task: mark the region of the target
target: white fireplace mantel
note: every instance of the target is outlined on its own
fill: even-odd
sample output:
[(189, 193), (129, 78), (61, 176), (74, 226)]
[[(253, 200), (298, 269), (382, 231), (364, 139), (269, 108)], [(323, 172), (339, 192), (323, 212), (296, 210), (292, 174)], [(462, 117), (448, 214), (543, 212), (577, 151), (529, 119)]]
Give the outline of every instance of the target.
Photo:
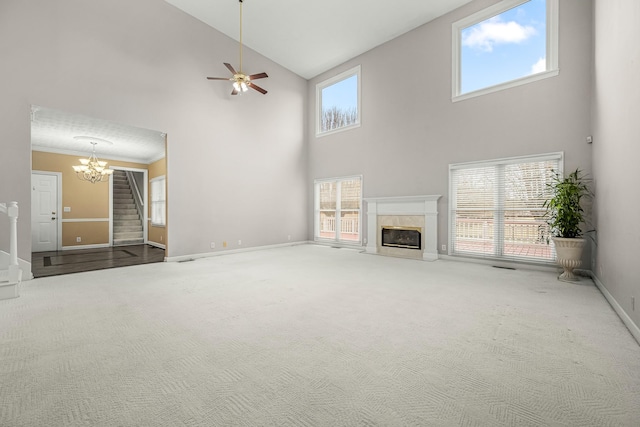
[(380, 197), (363, 198), (367, 205), (368, 230), (366, 252), (375, 254), (378, 253), (379, 241), (377, 218), (382, 215), (407, 215), (424, 216), (425, 224), (425, 244), (423, 250), (423, 259), (427, 261), (433, 261), (438, 259), (437, 242), (437, 230), (438, 226), (437, 219), (437, 203), (441, 195), (425, 195), (419, 196)]

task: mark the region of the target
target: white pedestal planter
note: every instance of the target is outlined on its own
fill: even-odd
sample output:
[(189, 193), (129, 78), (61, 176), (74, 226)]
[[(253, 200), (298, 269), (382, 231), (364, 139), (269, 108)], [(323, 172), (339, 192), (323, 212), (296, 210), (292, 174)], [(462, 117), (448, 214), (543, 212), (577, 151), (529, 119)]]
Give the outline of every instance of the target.
[(552, 240), (554, 241), (557, 257), (558, 264), (564, 268), (564, 272), (559, 276), (559, 280), (568, 281), (577, 281), (580, 279), (572, 273), (574, 269), (580, 267), (582, 260), (582, 253), (586, 240), (582, 238), (565, 238), (553, 237)]

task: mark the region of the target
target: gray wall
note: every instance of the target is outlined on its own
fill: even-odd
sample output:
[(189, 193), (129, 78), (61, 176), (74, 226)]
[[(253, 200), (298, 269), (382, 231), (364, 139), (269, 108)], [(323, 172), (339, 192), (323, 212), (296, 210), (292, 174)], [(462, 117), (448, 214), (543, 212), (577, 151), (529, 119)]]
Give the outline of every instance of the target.
[[(32, 104), (81, 114), (167, 133), (169, 256), (210, 252), (210, 242), (229, 241), (229, 249), (237, 248), (237, 239), (242, 239), (243, 247), (285, 243), (289, 234), (293, 241), (307, 239), (305, 114), (307, 81), (246, 48), (244, 64), (249, 72), (267, 72), (270, 76), (262, 85), (270, 92), (266, 96), (253, 92), (241, 97), (230, 97), (230, 84), (205, 80), (205, 76), (226, 76), (228, 71), (221, 62), (238, 63), (238, 43), (160, 0), (1, 0), (0, 5), (0, 121), (0, 200), (18, 200), (21, 208), (19, 224), (19, 257), (30, 260), (30, 108)], [(1, 241), (4, 246), (6, 231), (1, 230)]]
[[(309, 125), (310, 179), (363, 174), (364, 197), (440, 194), (439, 211), (438, 248), (447, 243), (448, 165), (454, 163), (560, 151), (565, 151), (565, 169), (570, 170), (579, 167), (590, 173), (591, 167), (591, 146), (586, 144), (585, 138), (589, 133), (591, 77), (592, 2), (588, 0), (564, 0), (560, 2), (560, 17), (559, 76), (455, 103), (451, 103), (451, 23), (498, 1), (478, 0), (387, 43), (311, 80), (309, 86)], [(314, 137), (315, 84), (358, 64), (362, 66), (362, 123), (361, 128), (319, 138)], [(313, 221), (311, 199), (309, 222)]]
[[(594, 95), (593, 110), (595, 190), (596, 194), (595, 217), (598, 243), (593, 271), (601, 282), (636, 326), (640, 328), (640, 283), (637, 266), (640, 249), (640, 179), (638, 173), (638, 160), (640, 156), (640, 49), (638, 42), (640, 38), (640, 3), (636, 0), (594, 0), (595, 49)], [(636, 308), (633, 312), (631, 300), (632, 295), (636, 297)]]

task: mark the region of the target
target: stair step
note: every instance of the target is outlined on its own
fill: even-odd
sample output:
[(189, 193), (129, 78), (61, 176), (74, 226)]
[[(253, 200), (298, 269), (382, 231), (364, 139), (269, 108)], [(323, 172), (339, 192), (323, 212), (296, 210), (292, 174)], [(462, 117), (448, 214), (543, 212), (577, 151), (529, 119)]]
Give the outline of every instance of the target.
[(114, 216), (121, 215), (129, 215), (138, 214), (137, 210), (134, 208), (118, 208), (114, 207), (113, 212), (114, 212)]
[(142, 232), (120, 232), (118, 233), (114, 233), (114, 240), (131, 239), (143, 239)]
[(127, 225), (117, 226), (117, 228), (114, 224), (114, 233), (125, 232), (142, 232), (142, 225)]
[(114, 202), (114, 209), (136, 209), (136, 208), (135, 204), (131, 203), (122, 202), (120, 203), (115, 203), (115, 200)]
[(140, 238), (141, 239), (117, 239), (119, 240), (114, 239), (114, 246), (133, 245), (138, 244), (142, 244), (144, 243), (144, 239)]
[(113, 226), (116, 227), (129, 227), (133, 225), (142, 225), (142, 220), (141, 222), (139, 217), (138, 219), (115, 219), (113, 222)]
[[(116, 219), (119, 220), (138, 220), (140, 219), (137, 213), (136, 215), (121, 215)], [(115, 217), (114, 220), (116, 220)]]

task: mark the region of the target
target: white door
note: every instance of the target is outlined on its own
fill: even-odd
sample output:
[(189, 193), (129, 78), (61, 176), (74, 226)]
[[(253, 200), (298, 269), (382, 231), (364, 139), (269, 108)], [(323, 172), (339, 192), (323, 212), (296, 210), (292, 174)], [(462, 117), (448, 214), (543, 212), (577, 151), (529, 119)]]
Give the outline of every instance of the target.
[(57, 250), (58, 240), (58, 221), (59, 216), (57, 211), (58, 201), (58, 177), (55, 175), (32, 173), (32, 208), (31, 216), (32, 252), (51, 251)]

